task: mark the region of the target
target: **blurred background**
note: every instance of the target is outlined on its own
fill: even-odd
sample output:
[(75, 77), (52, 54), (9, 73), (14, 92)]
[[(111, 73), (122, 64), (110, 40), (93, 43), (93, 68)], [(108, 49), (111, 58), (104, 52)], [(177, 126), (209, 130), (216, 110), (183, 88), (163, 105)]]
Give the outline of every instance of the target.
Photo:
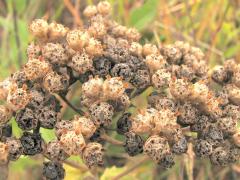
[[(206, 60), (212, 68), (215, 64), (221, 64), (224, 60), (233, 58), (240, 63), (240, 0), (109, 0), (113, 7), (112, 17), (118, 22), (129, 27), (133, 26), (139, 30), (142, 34), (141, 43), (150, 42), (154, 43), (160, 46), (180, 40), (188, 42), (193, 45), (201, 48), (206, 53)], [(51, 21), (59, 22), (70, 27), (77, 26), (85, 21), (82, 15), (82, 11), (87, 5), (97, 3), (97, 0), (0, 0), (0, 81), (2, 80), (21, 67), (26, 61), (26, 49), (28, 45), (33, 39), (28, 31), (28, 25), (33, 19), (43, 17)], [(151, 162), (147, 162), (121, 179), (171, 179), (169, 180), (180, 179), (239, 179), (240, 175), (240, 164), (237, 164), (222, 168), (216, 167), (212, 167), (207, 160), (195, 160), (190, 152), (183, 157), (179, 157), (175, 166), (170, 170), (165, 171), (156, 167)], [(10, 164), (9, 171), (9, 179), (19, 180), (24, 179), (30, 180), (40, 179), (41, 168), (44, 158), (36, 156), (32, 158), (23, 157), (18, 161)], [(101, 180), (108, 180), (126, 170), (134, 160), (125, 165), (120, 158), (117, 166), (109, 166), (103, 173)], [(67, 173), (66, 179), (73, 180), (78, 179), (82, 179), (88, 176), (88, 172), (65, 165)], [(54, 133), (49, 130), (42, 130), (44, 139), (48, 141), (54, 138)], [(13, 120), (13, 134), (18, 137), (22, 134)], [(71, 110), (65, 109), (64, 118), (68, 118), (72, 116)], [(73, 156), (73, 160), (81, 164), (81, 159)], [(119, 150), (112, 148), (112, 154)], [(77, 99), (72, 98), (73, 104)]]

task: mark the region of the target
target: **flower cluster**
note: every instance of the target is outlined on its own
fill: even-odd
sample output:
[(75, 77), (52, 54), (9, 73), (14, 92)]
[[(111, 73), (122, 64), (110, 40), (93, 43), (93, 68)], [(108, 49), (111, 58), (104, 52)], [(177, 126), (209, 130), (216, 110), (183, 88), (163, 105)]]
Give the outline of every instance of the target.
[[(183, 42), (178, 42), (158, 48), (152, 44), (141, 45), (139, 41), (141, 37), (137, 29), (125, 27), (110, 19), (111, 6), (108, 2), (104, 1), (95, 6), (87, 6), (83, 13), (87, 20), (85, 27), (71, 29), (55, 22), (50, 23), (43, 19), (36, 19), (30, 24), (29, 29), (35, 39), (27, 49), (28, 61), (20, 70), (0, 83), (0, 99), (5, 102), (0, 108), (0, 164), (16, 160), (22, 155), (35, 155), (41, 153), (50, 160), (43, 165), (43, 176), (47, 179), (63, 179), (65, 172), (61, 164), (72, 155), (80, 155), (90, 170), (98, 166), (104, 166), (104, 136), (110, 126), (116, 127), (117, 133), (125, 137), (125, 141), (121, 144), (130, 157), (144, 153), (159, 165), (167, 169), (174, 165), (174, 157), (187, 152), (189, 143), (193, 143), (196, 156), (200, 158), (209, 158), (214, 165), (224, 165), (236, 162), (240, 156), (240, 132), (237, 128), (240, 111), (240, 66), (232, 60), (228, 60), (221, 66), (209, 70), (201, 50)], [(81, 94), (79, 106), (85, 111), (74, 109), (78, 114), (68, 120), (63, 120), (61, 116), (61, 105), (58, 98), (66, 99), (69, 90), (74, 83), (81, 83)], [(133, 105), (131, 99), (150, 87), (154, 90), (147, 99), (148, 104), (146, 108), (138, 109)], [(45, 143), (39, 132), (40, 128), (55, 129), (56, 140)], [(9, 121), (13, 117), (24, 134), (18, 139), (12, 136)], [(185, 133), (186, 129), (196, 135), (191, 137)], [(134, 113), (129, 112), (130, 107), (136, 108)], [(115, 121), (116, 114), (123, 114)]]

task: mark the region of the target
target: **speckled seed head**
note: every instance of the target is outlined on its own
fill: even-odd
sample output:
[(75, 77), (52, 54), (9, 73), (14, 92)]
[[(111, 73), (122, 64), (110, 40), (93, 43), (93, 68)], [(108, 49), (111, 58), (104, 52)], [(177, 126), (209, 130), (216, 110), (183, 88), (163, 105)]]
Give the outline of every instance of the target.
[(49, 33), (48, 31), (49, 35), (48, 33), (50, 39), (52, 40), (56, 40), (60, 38), (65, 37), (66, 33), (67, 35), (68, 28), (65, 27), (61, 24), (55, 23), (57, 22), (53, 22), (49, 24), (49, 30), (48, 28)]
[(80, 74), (83, 74), (88, 71), (92, 69), (93, 67), (93, 63), (92, 58), (85, 52), (81, 52), (83, 53), (79, 53), (75, 54), (69, 62), (68, 65), (74, 70)]
[(90, 5), (86, 7), (83, 12), (83, 15), (87, 17), (88, 18), (90, 18), (96, 15), (97, 13), (97, 7), (94, 5)]
[(89, 55), (94, 56), (101, 56), (103, 53), (103, 48), (101, 42), (97, 40), (94, 38), (90, 38), (88, 43), (86, 47), (85, 48), (86, 51)]
[(234, 104), (236, 105), (240, 105), (240, 89), (234, 85), (230, 85), (232, 84), (228, 85), (227, 84), (226, 89), (227, 91), (229, 96), (229, 100)]
[(54, 128), (57, 121), (58, 121), (59, 117), (60, 114), (50, 107), (48, 106), (44, 106), (46, 107), (42, 107), (39, 111), (39, 114), (37, 114), (37, 117), (40, 123), (40, 126), (47, 129), (52, 129)]
[(142, 56), (142, 53), (143, 49), (142, 45), (136, 42), (132, 42), (130, 46), (129, 50), (132, 55), (141, 56)]
[(45, 39), (47, 38), (48, 30), (48, 26), (49, 28), (47, 21), (43, 19), (37, 19), (33, 21), (32, 22), (29, 26), (29, 29), (32, 35), (40, 39), (40, 38), (43, 39), (41, 38)]
[(232, 137), (234, 144), (238, 147), (240, 147), (240, 131), (237, 131)]
[(34, 58), (38, 58), (41, 54), (41, 47), (39, 45), (35, 44), (32, 42), (28, 45), (27, 50), (27, 56), (29, 59)]
[(156, 71), (152, 76), (152, 82), (154, 87), (160, 90), (164, 88), (168, 87), (169, 84), (171, 80), (171, 73), (166, 71), (166, 69), (160, 69)]
[(12, 111), (10, 109), (3, 105), (0, 105), (0, 126), (5, 124), (11, 119), (12, 115)]
[(182, 41), (176, 41), (174, 44), (176, 47), (180, 49), (183, 55), (185, 55), (190, 52), (191, 48), (190, 44)]
[(103, 84), (103, 79), (96, 77), (94, 78), (92, 78), (87, 81), (88, 82), (83, 83), (82, 88), (82, 94), (87, 97), (94, 98), (95, 98), (99, 97), (102, 92)]
[(132, 132), (128, 132), (125, 134), (126, 138), (124, 146), (125, 150), (128, 154), (130, 156), (136, 156), (136, 155), (141, 153), (143, 152), (143, 148), (144, 142), (142, 138), (138, 135)]
[(81, 133), (73, 131), (68, 131), (64, 133), (63, 133), (60, 138), (60, 142), (59, 140), (62, 149), (69, 155), (77, 155), (81, 154), (86, 145), (85, 142), (85, 141)]
[(229, 104), (225, 106), (223, 110), (223, 116), (229, 117), (233, 117), (231, 118), (238, 120), (240, 119), (240, 107), (232, 104)]
[(29, 108), (25, 108), (23, 109), (16, 114), (15, 118), (18, 125), (21, 129), (26, 131), (35, 129), (36, 128), (38, 124), (38, 120), (36, 116), (35, 117), (36, 113), (35, 110)]
[(69, 85), (69, 76), (65, 75), (67, 74), (62, 74), (62, 75), (52, 71), (53, 72), (49, 72), (44, 78), (43, 81), (43, 85), (45, 89), (52, 93), (54, 93), (62, 91), (67, 90), (67, 89)]
[(98, 166), (102, 166), (103, 164), (103, 148), (101, 144), (93, 142), (94, 143), (88, 143), (86, 147), (83, 152), (82, 156), (83, 160), (90, 169), (92, 169)]
[(206, 140), (200, 140), (202, 139), (198, 140), (195, 143), (194, 147), (194, 151), (197, 157), (201, 158), (205, 158), (210, 156), (212, 154), (213, 148), (211, 143)]
[(89, 109), (90, 113), (91, 120), (92, 120), (95, 125), (95, 126), (99, 127), (100, 126), (109, 126), (111, 123), (114, 112), (114, 111), (113, 107), (109, 104), (105, 102), (99, 102), (101, 103), (96, 103), (91, 105)]
[(149, 133), (152, 129), (153, 128), (152, 123), (153, 119), (157, 112), (157, 111), (152, 108), (148, 108), (150, 109), (145, 109), (141, 110), (134, 116), (132, 116), (130, 120), (131, 120), (132, 124), (131, 131), (138, 134), (147, 133)]
[(240, 87), (240, 67), (239, 63), (236, 67), (234, 73), (233, 71), (233, 76), (232, 80), (234, 84), (238, 87)]
[(13, 138), (8, 138), (6, 142), (7, 146), (8, 144), (9, 150), (8, 159), (12, 161), (15, 161), (19, 159), (19, 158), (23, 153), (23, 148), (21, 143), (19, 139)]
[(235, 146), (231, 146), (229, 150), (229, 157), (228, 162), (231, 163), (235, 163), (239, 161), (240, 157), (240, 148)]
[(210, 159), (212, 164), (218, 166), (226, 166), (228, 163), (229, 153), (227, 149), (223, 147), (219, 147), (215, 149), (214, 148), (210, 157)]
[(217, 120), (217, 124), (220, 130), (221, 129), (224, 133), (224, 134), (229, 135), (229, 134), (231, 135), (235, 133), (237, 129), (237, 119), (233, 119), (232, 117), (222, 117), (224, 118), (220, 118)]
[(15, 85), (12, 85), (9, 91), (7, 98), (7, 104), (11, 110), (16, 111), (24, 108), (29, 102), (31, 98), (31, 93), (30, 95), (28, 91), (27, 93), (27, 87), (25, 85), (21, 88), (19, 88)]
[(125, 133), (129, 132), (132, 126), (132, 121), (130, 119), (131, 114), (129, 113), (125, 113), (118, 119), (117, 124), (117, 133), (121, 134), (125, 134)]
[(7, 164), (8, 160), (8, 157), (9, 149), (8, 145), (2, 142), (0, 142), (0, 165), (4, 165)]
[(165, 169), (168, 169), (174, 166), (175, 165), (174, 158), (174, 154), (172, 153), (168, 153), (170, 154), (166, 154), (158, 163), (159, 165)]
[(64, 65), (68, 62), (68, 58), (69, 58), (67, 53), (63, 46), (61, 45), (63, 44), (55, 43), (48, 43), (45, 45), (44, 46), (42, 50), (42, 56), (51, 63), (53, 64)]
[(210, 122), (210, 117), (203, 115), (199, 115), (195, 118), (197, 118), (196, 123), (190, 126), (191, 131), (196, 132), (200, 132), (207, 128)]
[(41, 58), (36, 59), (34, 58), (30, 58), (27, 63), (24, 65), (23, 70), (27, 79), (32, 81), (43, 77), (50, 71), (51, 71), (51, 65), (43, 59)]
[(178, 141), (173, 144), (172, 148), (172, 152), (176, 154), (179, 154), (186, 153), (188, 149), (188, 143), (186, 138), (184, 137), (186, 136), (183, 136), (179, 138)]
[(133, 28), (129, 28), (126, 32), (126, 36), (128, 40), (138, 42), (136, 41), (140, 41), (138, 40), (142, 37), (141, 36), (137, 29)]
[(104, 16), (110, 14), (111, 10), (111, 6), (109, 2), (106, 1), (102, 1), (98, 3), (97, 8), (97, 9), (100, 14)]
[(150, 70), (154, 72), (155, 71), (159, 70), (160, 69), (166, 68), (167, 64), (166, 60), (163, 57), (163, 56), (155, 54), (151, 54), (147, 56), (146, 57), (144, 61)]
[(99, 22), (92, 22), (90, 26), (87, 31), (90, 35), (94, 37), (94, 38), (101, 39), (106, 35), (107, 31), (106, 27), (103, 23)]
[(60, 120), (62, 121), (58, 121), (55, 126), (55, 133), (58, 139), (60, 139), (61, 135), (67, 132), (68, 131), (70, 131), (74, 129), (72, 121), (66, 120)]
[(84, 137), (89, 138), (93, 135), (97, 128), (96, 127), (93, 122), (93, 121), (88, 118), (84, 117), (82, 117), (75, 115), (72, 122), (73, 124), (74, 129), (77, 131), (81, 132)]
[(161, 49), (161, 54), (162, 52), (163, 56), (165, 56), (167, 60), (170, 64), (179, 64), (181, 60), (182, 56), (182, 53), (180, 49), (174, 45), (168, 45), (166, 46)]
[(164, 137), (161, 137), (157, 135), (153, 135), (155, 136), (150, 136), (146, 141), (143, 148), (145, 153), (149, 156), (156, 162), (158, 163), (162, 159), (168, 154), (170, 153), (170, 149), (169, 145), (167, 141)]
[(69, 45), (73, 50), (80, 51), (86, 46), (90, 38), (89, 34), (87, 33), (89, 32), (84, 32), (80, 30), (76, 29), (74, 30), (72, 30), (67, 33), (67, 35), (66, 39)]
[(127, 63), (118, 63), (120, 64), (116, 64), (111, 70), (111, 75), (114, 77), (123, 77), (121, 78), (125, 81), (130, 81), (132, 78), (133, 74), (132, 70)]
[(54, 161), (47, 161), (49, 162), (44, 162), (43, 164), (42, 175), (43, 173), (43, 178), (47, 180), (63, 180), (65, 175), (65, 171), (62, 164), (60, 162)]
[(43, 150), (43, 140), (41, 139), (41, 135), (39, 134), (37, 134), (29, 132), (23, 132), (23, 134), (20, 139), (23, 149), (23, 153), (24, 155), (28, 155), (30, 156), (38, 154), (42, 152)]
[[(150, 104), (155, 108), (160, 111), (164, 109), (168, 109), (174, 112), (176, 109), (176, 104), (173, 99), (166, 97), (157, 96), (157, 98), (156, 96), (154, 101), (156, 101), (151, 103), (149, 102), (149, 104)], [(154, 98), (154, 96), (151, 97)], [(150, 101), (150, 99), (148, 100)]]
[(216, 66), (213, 70), (212, 75), (211, 73), (211, 78), (216, 82), (220, 84), (223, 84), (228, 82), (231, 78), (231, 73), (225, 70), (223, 66)]
[(191, 86), (188, 82), (183, 79), (176, 79), (172, 81), (171, 80), (169, 87), (171, 95), (175, 98), (181, 100), (185, 100), (189, 98), (190, 97), (192, 92), (191, 91)]
[(149, 86), (150, 84), (151, 79), (150, 74), (151, 73), (147, 70), (145, 69), (140, 70), (142, 69), (138, 70), (134, 73), (133, 72), (133, 77), (130, 82), (131, 82), (131, 84), (137, 88), (142, 89), (143, 89)]
[(191, 104), (192, 103), (186, 102), (183, 104), (179, 104), (178, 107), (179, 116), (178, 117), (178, 123), (182, 125), (191, 125), (196, 123), (197, 122), (198, 110), (198, 109)]
[(104, 81), (103, 86), (103, 96), (104, 98), (109, 100), (113, 100), (117, 99), (123, 95), (125, 90), (123, 82), (121, 79), (122, 78), (116, 77), (111, 77), (113, 78), (109, 78)]
[(111, 33), (116, 37), (124, 37), (125, 36), (127, 31), (127, 27), (122, 25), (120, 25), (116, 23), (116, 25), (115, 23), (111, 30)]
[(55, 140), (51, 141), (47, 144), (45, 151), (45, 153), (47, 156), (48, 157), (52, 160), (55, 160), (62, 161), (68, 158), (69, 156), (63, 149), (60, 144), (59, 141)]
[(152, 133), (154, 134), (158, 134), (163, 131), (167, 129), (169, 127), (176, 127), (177, 125), (177, 118), (174, 112), (169, 109), (163, 109), (159, 111), (154, 110), (153, 117), (151, 122), (153, 127), (152, 129)]
[(145, 44), (143, 47), (142, 53), (144, 57), (145, 55), (145, 57), (152, 54), (159, 54), (159, 51), (156, 45), (150, 44)]
[(207, 85), (204, 81), (199, 81), (195, 83), (194, 83), (192, 87), (192, 91), (191, 98), (194, 102), (195, 99), (196, 103), (198, 102), (200, 103), (204, 103), (209, 100), (209, 98), (210, 94), (211, 96), (210, 91)]
[(122, 111), (126, 109), (130, 106), (131, 102), (129, 97), (125, 92), (122, 96), (115, 100), (111, 100), (107, 102), (110, 102), (108, 103), (112, 105), (115, 111)]
[(7, 78), (1, 82), (0, 83), (0, 100), (6, 100), (8, 93), (13, 85), (14, 83), (17, 87), (17, 84), (13, 82), (12, 82), (11, 78)]

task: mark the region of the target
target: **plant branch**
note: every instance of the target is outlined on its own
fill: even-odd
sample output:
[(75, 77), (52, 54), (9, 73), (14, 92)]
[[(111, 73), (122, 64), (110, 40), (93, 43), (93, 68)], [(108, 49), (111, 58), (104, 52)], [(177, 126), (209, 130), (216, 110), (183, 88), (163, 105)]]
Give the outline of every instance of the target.
[(130, 173), (136, 169), (149, 160), (149, 157), (145, 156), (147, 157), (145, 157), (132, 166), (127, 169), (118, 175), (112, 178), (112, 180), (118, 180)]
[(100, 136), (102, 137), (101, 138), (109, 143), (116, 145), (123, 146), (124, 144), (124, 143), (115, 139), (114, 139), (111, 137), (105, 134), (104, 134)]

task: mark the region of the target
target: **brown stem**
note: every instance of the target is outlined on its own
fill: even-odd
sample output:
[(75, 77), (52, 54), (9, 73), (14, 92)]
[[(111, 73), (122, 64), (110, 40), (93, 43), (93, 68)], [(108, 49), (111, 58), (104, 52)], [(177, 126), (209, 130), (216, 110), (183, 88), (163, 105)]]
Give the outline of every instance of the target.
[(115, 139), (114, 139), (111, 137), (105, 134), (104, 133), (101, 137), (102, 139), (112, 144), (122, 146), (124, 145), (124, 143)]
[(135, 163), (137, 164), (135, 164), (124, 171), (118, 175), (112, 178), (112, 180), (118, 180), (130, 173), (139, 167), (144, 163), (148, 161), (149, 159), (149, 157), (144, 157), (144, 158), (137, 162)]

